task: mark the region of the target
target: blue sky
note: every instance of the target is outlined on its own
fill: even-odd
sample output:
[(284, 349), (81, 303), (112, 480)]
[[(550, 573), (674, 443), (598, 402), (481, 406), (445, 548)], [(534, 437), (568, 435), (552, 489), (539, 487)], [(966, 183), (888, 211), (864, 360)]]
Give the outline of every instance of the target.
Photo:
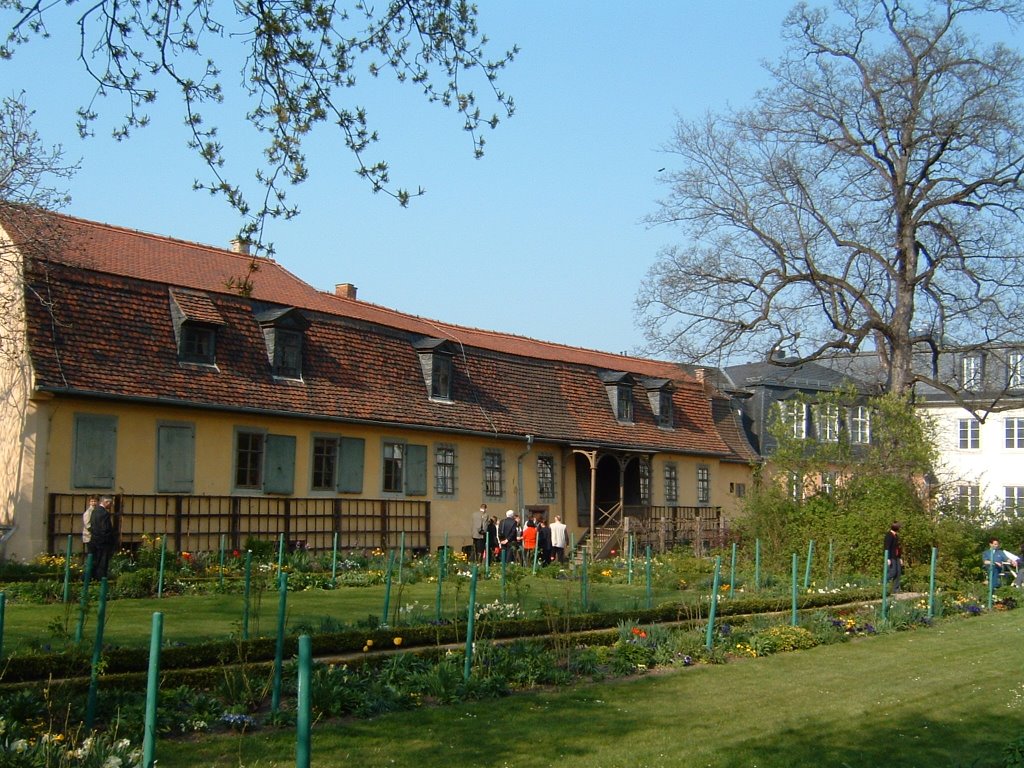
[[(403, 210), (389, 197), (371, 193), (328, 128), (315, 135), (307, 156), (312, 178), (289, 194), (303, 211), (296, 220), (272, 223), (266, 236), (276, 247), (276, 259), (304, 280), (325, 291), (344, 281), (357, 285), (360, 299), (429, 318), (610, 352), (633, 352), (643, 341), (634, 321), (633, 301), (642, 278), (661, 247), (680, 237), (669, 228), (646, 229), (641, 220), (662, 193), (657, 170), (672, 163), (659, 149), (670, 139), (677, 116), (692, 117), (742, 103), (768, 81), (760, 62), (780, 54), (779, 26), (792, 3), (773, 0), (674, 0), (628, 3), (599, 0), (479, 0), (480, 23), (497, 51), (518, 43), (521, 53), (499, 82), (516, 99), (517, 114), (487, 135), (486, 155), (477, 161), (456, 113), (423, 103), (412, 86), (394, 87), (367, 80), (355, 98), (366, 106), (383, 139), (371, 155), (388, 160), (395, 184), (428, 191)], [(94, 139), (77, 138), (74, 111), (90, 89), (65, 35), (21, 49), (12, 62), (0, 62), (5, 94), (24, 90), (44, 142), (63, 144), (69, 158), (82, 158), (82, 169), (70, 185), (70, 214), (192, 241), (226, 246), (240, 222), (225, 203), (190, 188), (204, 169), (185, 147), (186, 135), (174, 93), (167, 92), (151, 112), (153, 124), (122, 144), (108, 138), (120, 103), (111, 98), (98, 103), (102, 118)], [(220, 118), (221, 137), (231, 152), (258, 151), (244, 129), (244, 105), (228, 100), (223, 109), (236, 115), (235, 123)], [(226, 85), (238, 78), (225, 70)]]

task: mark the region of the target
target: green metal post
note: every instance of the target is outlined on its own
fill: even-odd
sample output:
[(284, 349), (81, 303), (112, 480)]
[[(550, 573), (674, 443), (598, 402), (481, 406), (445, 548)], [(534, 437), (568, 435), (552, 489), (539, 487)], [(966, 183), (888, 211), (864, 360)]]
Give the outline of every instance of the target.
[(3, 646), (4, 630), (5, 616), (6, 596), (4, 592), (0, 592), (0, 659), (2, 659), (3, 653)]
[(251, 599), (251, 576), (252, 554), (252, 550), (247, 550), (245, 559), (244, 570), (243, 595), (242, 640), (249, 640), (250, 597)]
[(86, 713), (84, 723), (86, 732), (92, 732), (95, 719), (95, 714), (99, 672), (102, 655), (108, 585), (108, 579), (102, 578), (100, 585), (95, 640), (90, 669), (90, 682), (87, 695)]
[(272, 695), (271, 708), (273, 713), (278, 713), (280, 705), (285, 629), (287, 594), (287, 574), (282, 572), (279, 576), (279, 605), (272, 689)]
[(589, 590), (588, 565), (589, 557), (585, 556), (582, 561), (581, 582), (581, 591), (582, 605), (584, 612), (589, 611)]
[(798, 620), (798, 612), (797, 608), (798, 604), (798, 554), (792, 553), (791, 600), (791, 626), (797, 626)]
[(63, 594), (62, 603), (70, 603), (71, 585), (71, 568), (72, 546), (72, 537), (69, 533), (67, 537), (66, 548), (64, 573)]
[(501, 564), (501, 596), (503, 603), (507, 598), (507, 558), (503, 550)]
[(309, 635), (301, 635), (298, 639), (298, 675), (296, 711), (296, 768), (311, 768), (311, 686), (312, 652), (311, 639)]
[(157, 699), (160, 681), (159, 677), (160, 657), (160, 652), (162, 644), (162, 635), (163, 613), (155, 612), (152, 618), (151, 638), (147, 682), (147, 688), (145, 710), (142, 768), (154, 768), (156, 763), (155, 754), (155, 747), (157, 728)]
[(382, 625), (386, 626), (389, 625), (390, 601), (392, 582), (392, 573), (394, 557), (394, 553), (389, 551), (389, 557), (386, 570), (385, 581), (385, 590), (383, 607), (382, 612)]
[(405, 539), (405, 533), (403, 530), (400, 535), (399, 569), (398, 574), (398, 580), (400, 584), (404, 582), (402, 581), (404, 561)]
[(75, 642), (80, 643), (83, 637), (84, 625), (86, 612), (89, 600), (89, 591), (93, 557), (90, 553), (86, 558), (85, 569), (83, 576), (83, 582), (79, 608), (79, 613), (75, 636)]
[(631, 533), (626, 539), (627, 580), (627, 585), (632, 585), (633, 581), (633, 538)]
[(538, 562), (539, 554), (539, 541), (535, 546), (533, 550), (532, 575), (536, 575), (537, 571)]
[(737, 544), (733, 541), (731, 548), (731, 562), (730, 571), (729, 596), (733, 598), (735, 591), (737, 558)]
[(442, 558), (442, 562), (445, 573), (447, 573), (448, 563), (448, 551), (449, 547), (448, 542), (448, 533), (445, 531), (443, 543)]
[(575, 536), (573, 532), (569, 532), (569, 545), (570, 561), (575, 565), (575, 553), (576, 551)]
[(337, 586), (337, 581), (336, 577), (337, 571), (338, 540), (338, 532), (334, 532), (333, 536), (332, 553), (332, 577), (331, 575), (332, 586)]
[(443, 555), (438, 558), (438, 573), (435, 606), (435, 617), (438, 624), (442, 619), (442, 591), (444, 579), (444, 560)]
[(928, 609), (928, 618), (934, 618), (935, 614), (935, 587), (937, 559), (937, 547), (931, 547), (930, 579)]
[(472, 568), (469, 595), (469, 600), (467, 620), (466, 640), (464, 664), (464, 680), (468, 681), (471, 675), (473, 656), (474, 630), (475, 609), (478, 575), (478, 568), (475, 564)]
[(277, 565), (278, 580), (280, 583), (281, 576), (283, 572), (285, 540), (283, 532), (279, 534)]
[(223, 533), (220, 537), (219, 564), (219, 584), (222, 588), (224, 580), (225, 560), (225, 549), (226, 543), (225, 536)]
[(827, 588), (831, 589), (833, 585), (834, 575), (834, 553), (833, 540), (829, 539), (828, 558), (828, 563)]
[(996, 574), (996, 565), (994, 556), (994, 552), (990, 550), (989, 557), (989, 574), (987, 600), (987, 608), (991, 611), (993, 604), (993, 596), (997, 577)]
[(754, 585), (755, 591), (760, 591), (761, 573), (761, 543), (759, 538), (755, 540), (755, 564)]
[(490, 535), (489, 530), (485, 532), (485, 541), (484, 564), (484, 568), (485, 576), (489, 577), (489, 571), (491, 555), (491, 546)]
[(889, 568), (888, 561), (889, 559), (887, 550), (883, 554), (882, 597), (882, 602), (881, 607), (883, 620), (888, 620), (888, 574)]
[(810, 587), (810, 583), (814, 551), (814, 541), (813, 539), (808, 542), (808, 551), (803, 586), (805, 593)]
[(653, 606), (652, 579), (652, 567), (651, 546), (647, 544), (646, 551), (645, 573), (646, 581), (646, 605), (647, 609), (651, 609)]
[(164, 580), (166, 552), (166, 534), (161, 536), (161, 549), (159, 561), (157, 597), (162, 599), (162, 592)]
[(711, 651), (713, 644), (713, 638), (715, 618), (717, 608), (720, 576), (721, 556), (716, 556), (715, 561), (713, 580), (710, 601), (708, 623), (706, 633), (706, 650)]

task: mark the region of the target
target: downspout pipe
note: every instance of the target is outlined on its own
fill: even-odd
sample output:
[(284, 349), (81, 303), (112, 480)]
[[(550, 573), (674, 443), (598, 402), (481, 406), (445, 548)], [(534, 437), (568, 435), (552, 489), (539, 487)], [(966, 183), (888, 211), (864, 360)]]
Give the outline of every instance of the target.
[(526, 450), (519, 454), (517, 461), (517, 480), (518, 484), (517, 491), (517, 506), (522, 524), (525, 525), (526, 520), (525, 511), (523, 487), (523, 459), (531, 452), (534, 440), (534, 436), (530, 434), (525, 435), (526, 443)]

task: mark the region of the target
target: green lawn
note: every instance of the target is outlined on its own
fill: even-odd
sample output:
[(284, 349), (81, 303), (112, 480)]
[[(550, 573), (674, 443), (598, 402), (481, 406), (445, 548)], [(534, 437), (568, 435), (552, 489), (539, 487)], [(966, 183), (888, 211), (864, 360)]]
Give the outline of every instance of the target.
[[(1001, 750), (1024, 733), (1024, 609), (945, 621), (931, 628), (858, 639), (842, 644), (713, 666), (701, 665), (629, 680), (580, 685), (571, 689), (520, 694), (504, 699), (403, 712), (369, 721), (320, 722), (313, 729), (312, 765), (369, 768), (424, 768), (443, 765), (490, 768), (630, 768), (848, 766), (852, 768), (966, 766), (981, 768), (1002, 765)], [(183, 742), (162, 741), (156, 748), (159, 768), (207, 766), (277, 768), (294, 765), (294, 733), (263, 730), (250, 735), (224, 735)]]

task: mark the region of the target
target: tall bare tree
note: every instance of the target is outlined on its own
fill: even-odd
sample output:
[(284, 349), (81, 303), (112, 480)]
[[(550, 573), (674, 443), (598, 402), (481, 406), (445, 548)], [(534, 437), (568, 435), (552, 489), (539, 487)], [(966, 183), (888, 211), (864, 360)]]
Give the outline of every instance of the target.
[(966, 27), (989, 16), (1004, 23), (1024, 20), (1024, 6), (1015, 0), (836, 0), (831, 10), (798, 4), (782, 24), (788, 52), (768, 67), (774, 84), (756, 94), (750, 107), (679, 122), (666, 149), (678, 164), (665, 176), (671, 190), (649, 221), (681, 226), (687, 243), (665, 249), (651, 268), (637, 297), (637, 312), (653, 349), (697, 361), (786, 353), (790, 366), (830, 354), (876, 353), (891, 392), (906, 393), (923, 381), (956, 395), (935, 365), (923, 370), (913, 364), (914, 355), (929, 352), (935, 360), (943, 344), (996, 347), (1024, 342), (1024, 234), (1022, 223), (1024, 156), (1024, 59), (1005, 45), (982, 43)]
[[(81, 133), (88, 134), (97, 115), (97, 97), (118, 94), (127, 97), (125, 119), (114, 131), (119, 139), (150, 122), (149, 106), (167, 90), (180, 96), (190, 144), (211, 172), (194, 186), (222, 196), (245, 217), (241, 235), (260, 243), (267, 217), (293, 217), (298, 210), (287, 201), (287, 185), (303, 182), (309, 174), (303, 144), (316, 125), (334, 123), (347, 150), (354, 156), (356, 171), (374, 190), (393, 195), (404, 206), (416, 192), (392, 185), (388, 163), (367, 157), (378, 137), (365, 110), (347, 94), (360, 82), (387, 72), (419, 89), (426, 99), (457, 110), (477, 156), (484, 152), (483, 128), (498, 126), (500, 112), (510, 117), (514, 107), (512, 98), (497, 87), (498, 75), (517, 53), (515, 47), (490, 60), (486, 54), (488, 39), (479, 31), (476, 6), (463, 0), (386, 0), (378, 5), (362, 0), (238, 0), (230, 4), (206, 0), (135, 0), (49, 3), (36, 0), (0, 0), (0, 28), (8, 30), (0, 58), (10, 58), (20, 46), (60, 25), (76, 25), (80, 33), (80, 60), (97, 85), (94, 95), (84, 94), (79, 114)], [(241, 53), (240, 94), (250, 106), (245, 119), (267, 137), (263, 157), (254, 164), (259, 201), (252, 203), (237, 180), (225, 175), (226, 142), (202, 110), (221, 101), (225, 93), (221, 65)], [(474, 82), (486, 88), (496, 105), (495, 113), (484, 114), (472, 87)]]
[[(32, 125), (32, 112), (27, 105), (22, 93), (0, 99), (0, 219), (10, 228), (18, 227), (18, 231), (0, 231), (0, 369), (10, 362), (21, 362), (24, 339), (24, 280), (25, 258), (30, 258), (34, 250), (59, 237), (46, 212), (58, 209), (69, 201), (59, 184), (74, 174), (78, 166), (65, 164), (63, 148), (58, 145), (46, 146)], [(12, 224), (6, 212), (15, 207), (19, 214), (18, 219), (24, 227)]]

